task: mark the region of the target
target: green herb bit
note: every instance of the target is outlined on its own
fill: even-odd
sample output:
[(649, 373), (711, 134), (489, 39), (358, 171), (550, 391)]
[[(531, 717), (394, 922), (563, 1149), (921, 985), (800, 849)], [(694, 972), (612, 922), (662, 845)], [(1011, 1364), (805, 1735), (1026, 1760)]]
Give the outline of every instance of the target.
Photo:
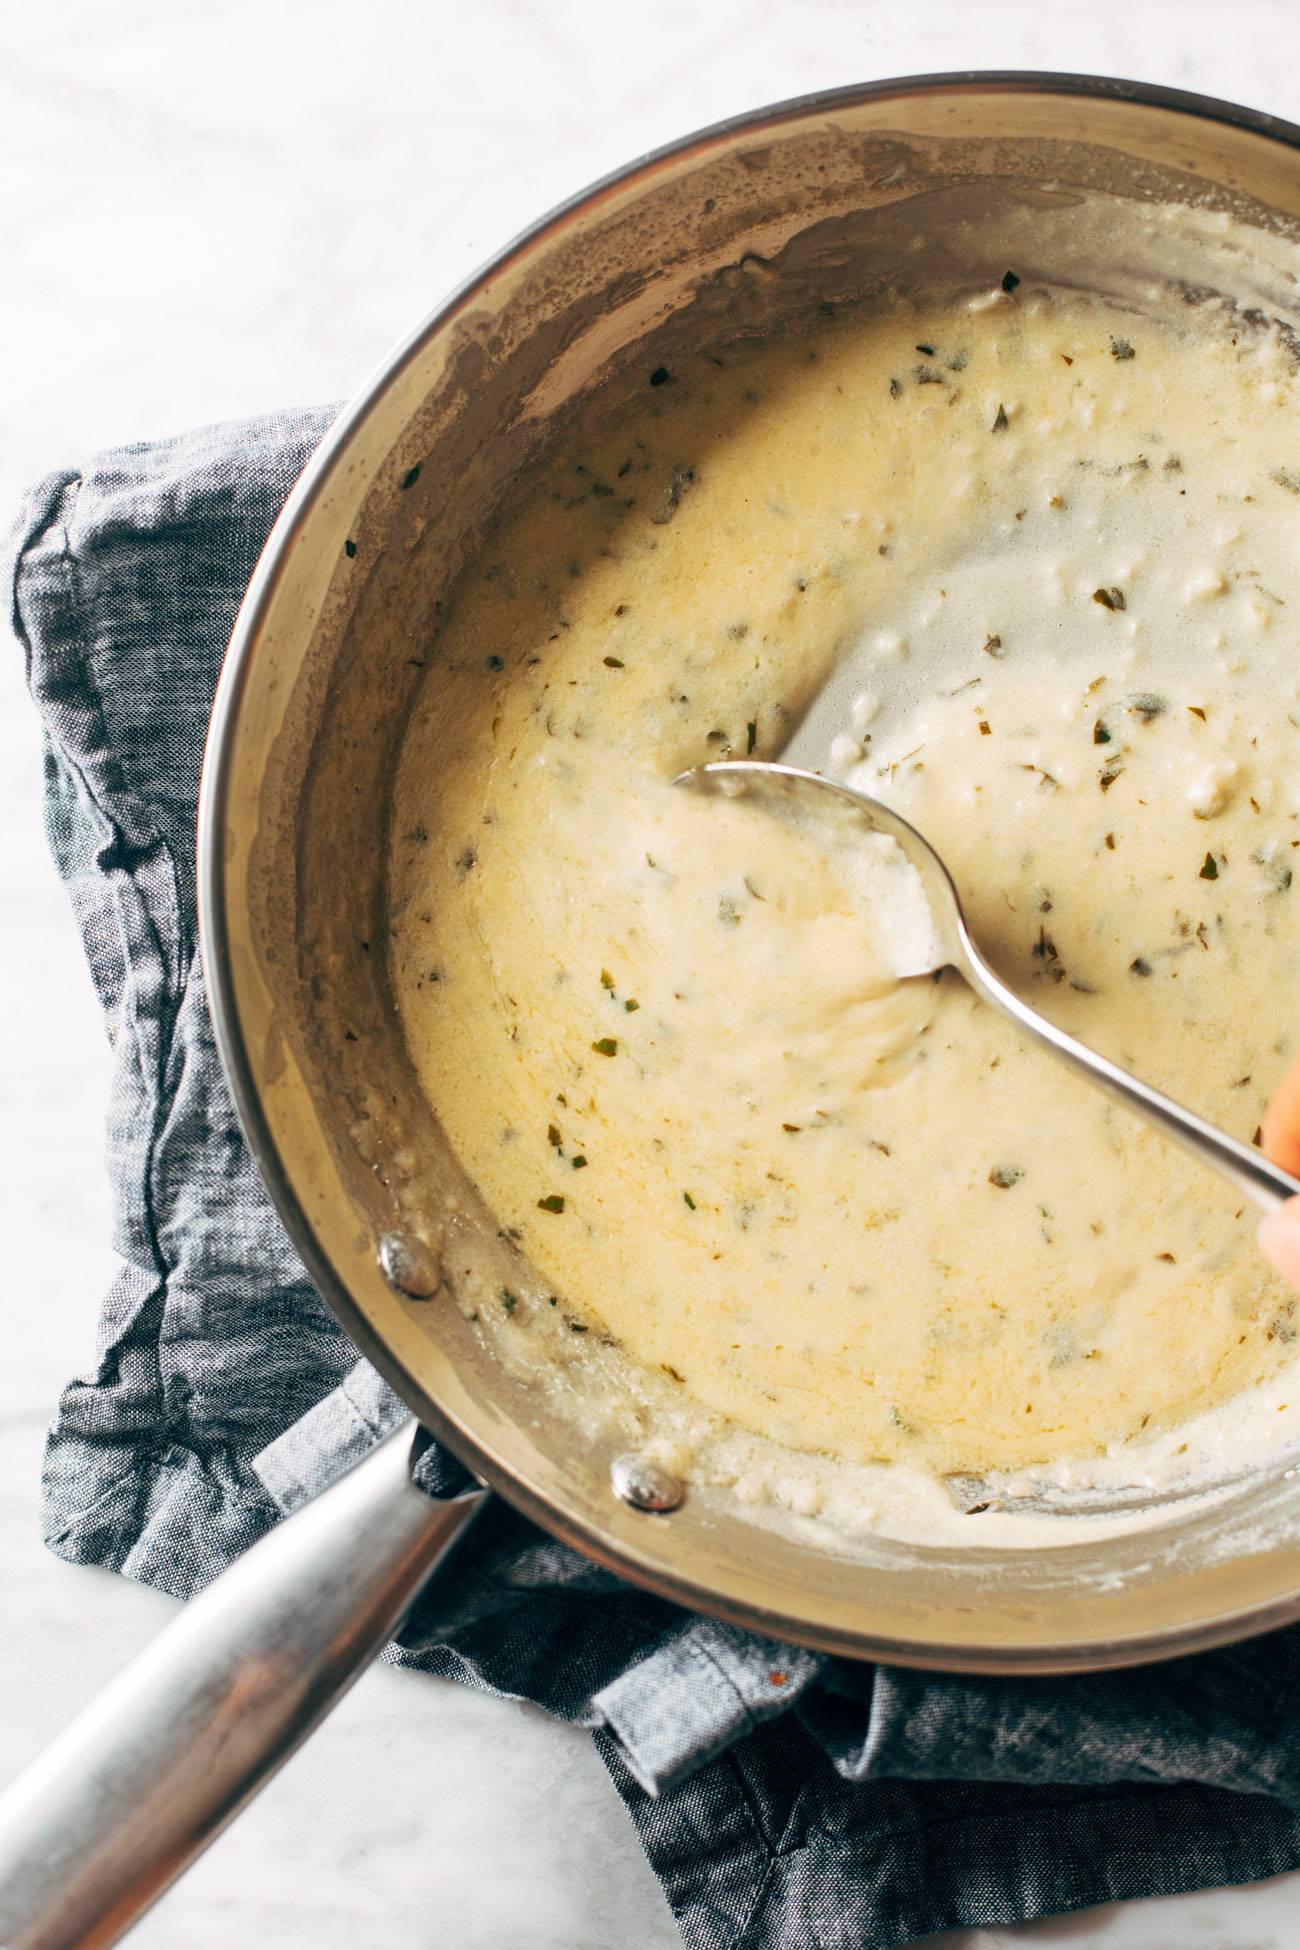
[(1020, 1168), (1008, 1166), (996, 1166), (988, 1173), (988, 1182), (999, 1189), (1008, 1189), (1015, 1185), (1023, 1176), (1023, 1172)]
[(518, 1304), (518, 1297), (509, 1289), (502, 1286), (499, 1290), (499, 1297), (505, 1312), (509, 1314), (514, 1312)]
[(625, 1012), (629, 1013), (638, 1012), (641, 1006), (636, 998), (628, 998), (624, 1003)]
[(551, 1194), (540, 1198), (537, 1202), (538, 1208), (553, 1214), (562, 1214), (565, 1209), (565, 1197), (555, 1194)]
[(621, 669), (625, 668), (624, 661), (608, 655), (603, 658), (604, 666), (614, 669)]
[(1055, 943), (1044, 927), (1040, 926), (1038, 938), (1031, 948), (1031, 956), (1043, 964), (1043, 970), (1058, 984), (1066, 978), (1066, 969), (1062, 963)]
[(552, 1122), (548, 1127), (547, 1135), (548, 1141), (558, 1151), (562, 1145), (562, 1139), (559, 1128)]
[(1021, 283), (1020, 277), (1011, 270), (1007, 270), (1001, 280), (1001, 289), (1008, 294), (1014, 293)]
[(748, 721), (746, 729), (746, 750), (748, 756), (755, 751), (757, 730), (756, 721)]
[(1093, 745), (1103, 745), (1112, 742), (1112, 735), (1100, 719), (1094, 724), (1093, 735)]
[(593, 1051), (607, 1057), (612, 1057), (616, 1055), (618, 1047), (617, 1039), (609, 1037), (602, 1037), (592, 1043), (591, 1047)]
[(584, 1155), (578, 1153), (571, 1161), (572, 1169), (577, 1170), (582, 1169), (587, 1167), (588, 1161)]
[(998, 433), (1007, 430), (1009, 421), (1004, 405), (1000, 402), (990, 430), (994, 433)]
[(1277, 892), (1284, 892), (1290, 889), (1293, 881), (1293, 870), (1279, 859), (1272, 848), (1261, 848), (1251, 855), (1252, 861), (1262, 869), (1273, 890)]
[(1207, 852), (1199, 872), (1199, 877), (1206, 880), (1213, 881), (1219, 877), (1219, 867), (1214, 855)]
[(1098, 587), (1093, 593), (1093, 601), (1110, 611), (1124, 611), (1126, 607), (1126, 600), (1123, 592), (1118, 586)]
[(1001, 660), (1006, 654), (1000, 634), (995, 634), (988, 637), (983, 646), (984, 653), (997, 660)]
[(1128, 361), (1135, 357), (1135, 352), (1131, 343), (1124, 339), (1118, 338), (1112, 338), (1110, 344), (1111, 356), (1118, 362)]
[(697, 1209), (695, 1201), (689, 1192), (684, 1191), (682, 1195), (686, 1205), (692, 1212)]
[(1207, 717), (1205, 709), (1201, 707), (1189, 705), (1187, 709), (1190, 714), (1205, 722)]
[(1153, 971), (1150, 963), (1141, 957), (1137, 957), (1130, 964), (1129, 972), (1139, 977), (1150, 977)]

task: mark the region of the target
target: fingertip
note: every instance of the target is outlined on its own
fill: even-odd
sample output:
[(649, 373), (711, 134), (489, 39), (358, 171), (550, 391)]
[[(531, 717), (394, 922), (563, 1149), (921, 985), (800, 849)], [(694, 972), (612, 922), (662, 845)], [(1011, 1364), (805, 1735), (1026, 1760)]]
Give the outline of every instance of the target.
[(1282, 1276), (1295, 1286), (1300, 1287), (1300, 1197), (1295, 1197), (1264, 1216), (1259, 1225), (1257, 1235), (1260, 1250)]

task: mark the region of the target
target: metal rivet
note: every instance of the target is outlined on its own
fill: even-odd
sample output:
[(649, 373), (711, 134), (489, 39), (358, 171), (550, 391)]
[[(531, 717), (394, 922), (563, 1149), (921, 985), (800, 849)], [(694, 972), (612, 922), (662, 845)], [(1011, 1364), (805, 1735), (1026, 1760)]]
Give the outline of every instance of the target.
[(379, 1242), (379, 1261), (384, 1274), (394, 1287), (412, 1298), (425, 1299), (435, 1295), (441, 1284), (441, 1269), (436, 1255), (424, 1241), (409, 1233), (390, 1232), (382, 1236)]
[(610, 1472), (611, 1488), (620, 1499), (639, 1510), (656, 1513), (670, 1512), (681, 1504), (684, 1494), (684, 1484), (664, 1468), (643, 1456), (624, 1454), (612, 1461)]

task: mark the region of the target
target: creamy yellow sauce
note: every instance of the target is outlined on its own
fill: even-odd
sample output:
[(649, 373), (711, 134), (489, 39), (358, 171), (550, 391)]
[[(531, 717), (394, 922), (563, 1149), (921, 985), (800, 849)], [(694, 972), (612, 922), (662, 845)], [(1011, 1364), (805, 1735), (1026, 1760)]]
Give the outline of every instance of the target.
[[(591, 1329), (711, 1412), (795, 1449), (946, 1473), (1012, 1469), (1097, 1453), (1171, 1427), (1272, 1377), (1295, 1355), (1295, 1302), (1254, 1252), (1252, 1215), (1214, 1178), (1028, 1044), (952, 976), (897, 982), (880, 913), (840, 842), (671, 787), (675, 772), (713, 757), (794, 755), (888, 799), (926, 831), (953, 869), (976, 936), (1008, 981), (1069, 1030), (1248, 1141), (1293, 1048), (1300, 995), (1293, 863), (1300, 854), (1300, 454), (1293, 355), (1274, 330), (1197, 312), (1183, 328), (1081, 298), (1020, 289), (975, 306), (835, 316), (646, 375), (641, 396), (593, 421), (487, 542), (444, 617), (401, 759), (391, 850), (391, 968), (408, 1042), (428, 1097), (467, 1171), (576, 1329)], [(502, 1331), (522, 1331), (537, 1300), (504, 1287), (486, 1302)]]

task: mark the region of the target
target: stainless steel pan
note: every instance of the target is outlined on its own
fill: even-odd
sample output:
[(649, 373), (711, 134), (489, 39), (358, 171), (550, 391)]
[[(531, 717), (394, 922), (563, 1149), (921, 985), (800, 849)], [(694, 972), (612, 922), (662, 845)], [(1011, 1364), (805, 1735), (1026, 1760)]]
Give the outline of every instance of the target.
[[(568, 406), (597, 384), (616, 388), (666, 347), (734, 324), (738, 290), (844, 296), (894, 275), (890, 243), (990, 194), (1050, 208), (1103, 191), (1149, 207), (1171, 200), (1236, 211), (1267, 233), (1300, 231), (1300, 131), (1258, 114), (1148, 86), (1057, 76), (967, 74), (855, 88), (767, 109), (696, 135), (599, 183), (512, 244), (425, 321), (346, 410), (301, 479), (270, 539), (239, 618), (214, 713), (201, 804), (199, 873), (205, 959), (220, 1043), (245, 1130), (285, 1224), (342, 1325), (433, 1433), (526, 1515), (579, 1550), (664, 1596), (774, 1635), (849, 1656), (962, 1670), (1021, 1673), (1097, 1668), (1171, 1656), (1280, 1625), (1300, 1615), (1300, 1505), (1282, 1464), (1226, 1487), (1209, 1509), (1172, 1500), (1150, 1529), (1035, 1551), (954, 1550), (888, 1542), (835, 1546), (701, 1490), (675, 1498), (549, 1412), (495, 1357), (452, 1297), (470, 1273), (490, 1277), (510, 1250), (461, 1174), (415, 1085), (385, 984), (383, 838), (394, 757), (442, 597), (490, 516), (562, 428)], [(378, 1648), (484, 1496), (438, 1506), (409, 1487), (406, 1433), (266, 1540), (163, 1635), (155, 1648), (0, 1802), (0, 1942), (15, 1950), (112, 1942), (275, 1769)]]

